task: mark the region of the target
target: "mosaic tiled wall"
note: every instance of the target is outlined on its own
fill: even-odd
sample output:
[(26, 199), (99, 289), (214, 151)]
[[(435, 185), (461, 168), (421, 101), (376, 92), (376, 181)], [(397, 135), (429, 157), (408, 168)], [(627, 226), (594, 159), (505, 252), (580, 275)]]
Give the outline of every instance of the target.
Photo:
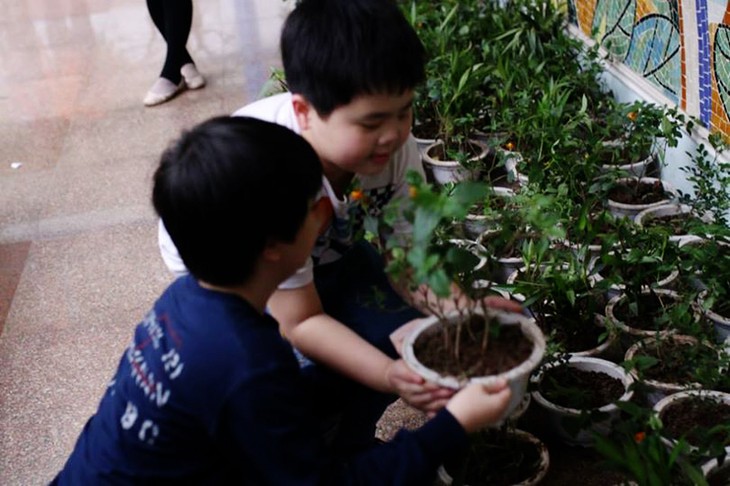
[(598, 40), (615, 59), (622, 62), (656, 87), (688, 113), (697, 117), (713, 132), (721, 132), (730, 139), (730, 1), (704, 0), (569, 0), (572, 19), (584, 33)]

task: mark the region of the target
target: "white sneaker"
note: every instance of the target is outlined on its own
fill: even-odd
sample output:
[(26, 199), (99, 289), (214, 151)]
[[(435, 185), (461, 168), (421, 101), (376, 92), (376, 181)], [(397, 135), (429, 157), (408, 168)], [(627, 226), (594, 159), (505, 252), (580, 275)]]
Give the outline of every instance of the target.
[(206, 82), (204, 78), (197, 69), (193, 63), (188, 63), (183, 65), (181, 69), (181, 73), (188, 88), (191, 89), (197, 89), (201, 88), (205, 86)]
[(181, 80), (177, 86), (169, 80), (165, 78), (159, 77), (155, 82), (146, 95), (143, 101), (145, 106), (154, 106), (166, 102), (175, 96), (184, 89), (186, 85), (184, 80)]

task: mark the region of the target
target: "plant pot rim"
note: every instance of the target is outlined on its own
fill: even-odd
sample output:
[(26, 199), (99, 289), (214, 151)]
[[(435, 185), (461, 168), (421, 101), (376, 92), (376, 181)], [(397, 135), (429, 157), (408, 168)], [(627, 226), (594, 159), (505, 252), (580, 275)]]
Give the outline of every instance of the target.
[[(655, 331), (642, 329), (631, 327), (615, 316), (614, 311), (615, 307), (623, 301), (628, 299), (628, 294), (622, 292), (610, 299), (606, 304), (605, 313), (606, 317), (611, 323), (622, 331), (630, 335), (640, 337), (667, 336), (671, 334), (677, 334), (676, 330), (671, 329)], [(673, 290), (662, 288), (656, 288), (654, 289), (645, 289), (641, 291), (641, 295), (649, 295), (653, 293), (662, 295), (674, 300), (677, 302), (681, 300), (679, 294)]]
[[(431, 157), (430, 153), (435, 147), (444, 145), (443, 140), (437, 139), (435, 141), (424, 148), (422, 158), (423, 162), (437, 167), (450, 168), (463, 167), (462, 164), (457, 161), (451, 160), (438, 160)], [(483, 142), (473, 139), (469, 139), (469, 142), (478, 147), (480, 151), (479, 154), (469, 158), (470, 161), (475, 161), (484, 158), (488, 153), (488, 147)]]
[[(537, 469), (536, 474), (522, 482), (515, 484), (511, 486), (532, 486), (538, 484), (543, 480), (549, 469), (550, 463), (549, 449), (543, 441), (533, 434), (524, 430), (515, 428), (509, 428), (505, 433), (516, 436), (536, 445), (539, 450), (539, 463)], [(444, 466), (440, 465), (437, 472), (439, 479), (445, 484), (450, 486), (453, 482), (453, 478), (446, 470)]]
[[(572, 355), (568, 358), (567, 365), (575, 364), (580, 365), (591, 365), (594, 367), (602, 367), (607, 370), (612, 370), (616, 374), (605, 373), (614, 378), (620, 379), (624, 387), (624, 394), (615, 401), (630, 401), (634, 393), (631, 385), (635, 382), (635, 378), (622, 367), (616, 363), (605, 359), (593, 357)], [(546, 399), (537, 389), (531, 393), (534, 400), (547, 409), (552, 409), (564, 414), (571, 415), (579, 415), (583, 412), (582, 410), (563, 406), (555, 404)], [(552, 362), (545, 365), (536, 373), (531, 377), (531, 382), (536, 385), (540, 383), (545, 371), (564, 364)], [(601, 412), (614, 412), (618, 411), (618, 407), (614, 403), (610, 403), (595, 409)]]
[[(662, 414), (672, 404), (676, 402), (690, 397), (711, 398), (719, 399), (720, 402), (730, 406), (730, 393), (702, 388), (698, 389), (694, 389), (678, 391), (670, 394), (662, 398), (652, 406), (652, 410), (663, 420)], [(660, 440), (671, 449), (677, 440), (662, 435)], [(730, 455), (730, 446), (725, 446), (725, 452)], [(697, 447), (689, 444), (691, 449), (696, 451)]]
[[(403, 345), (403, 357), (412, 369), (429, 381), (450, 389), (459, 389), (470, 383), (478, 383), (489, 385), (502, 378), (508, 381), (518, 378), (522, 375), (529, 374), (539, 363), (544, 355), (545, 347), (545, 340), (541, 331), (534, 321), (521, 314), (494, 310), (489, 310), (485, 313), (477, 309), (473, 312), (479, 315), (483, 314), (497, 319), (501, 325), (519, 325), (525, 337), (533, 343), (533, 348), (529, 357), (519, 365), (502, 373), (495, 375), (466, 378), (461, 378), (453, 376), (444, 376), (425, 366), (415, 356), (413, 345), (423, 331), (438, 324), (441, 319), (434, 315), (424, 318), (404, 340)], [(460, 315), (456, 312), (451, 312), (446, 317), (450, 325)]]
[[(687, 343), (695, 345), (705, 345), (712, 349), (709, 345), (702, 343), (694, 336), (678, 334), (669, 334), (658, 339), (655, 337), (646, 337), (629, 346), (624, 356), (624, 361), (629, 361), (643, 348), (651, 348), (659, 340), (670, 339), (674, 341)], [(658, 390), (665, 392), (665, 394), (694, 389), (702, 389), (701, 383), (692, 382), (681, 384), (678, 383), (664, 382), (652, 379), (641, 379), (635, 369), (628, 371), (636, 381), (642, 382)]]
[[(679, 278), (679, 270), (675, 268), (664, 278), (656, 282), (654, 287), (650, 286), (649, 287), (643, 286), (642, 289), (642, 293), (646, 291), (670, 290), (668, 287)], [(616, 291), (623, 292), (626, 288), (624, 283), (619, 283), (617, 284), (612, 284), (610, 288)], [(596, 282), (600, 282), (605, 278), (599, 272), (601, 271), (597, 271), (593, 274)], [(595, 269), (596, 263), (601, 257), (594, 257), (591, 267)], [(609, 253), (613, 253), (612, 249)]]
[(672, 184), (662, 179), (650, 177), (621, 177), (616, 180), (616, 184), (632, 180), (638, 181), (640, 183), (652, 184), (658, 181), (661, 183), (664, 190), (670, 197), (653, 203), (641, 204), (630, 204), (622, 203), (609, 199), (607, 201), (609, 209), (620, 209), (632, 211), (637, 213), (646, 209), (664, 205), (669, 203), (676, 198), (678, 193)]

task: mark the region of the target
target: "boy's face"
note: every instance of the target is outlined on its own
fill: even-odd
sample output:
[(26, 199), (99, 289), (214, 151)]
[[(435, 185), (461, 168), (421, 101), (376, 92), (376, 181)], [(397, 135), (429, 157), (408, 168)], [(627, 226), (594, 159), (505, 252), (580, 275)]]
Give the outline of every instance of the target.
[(358, 96), (346, 105), (338, 107), (326, 118), (321, 118), (306, 100), (299, 95), (293, 95), (294, 108), (304, 137), (313, 147), (321, 159), (326, 174), (332, 170), (365, 175), (375, 175), (384, 170), (393, 155), (406, 141), (410, 133), (412, 117), (413, 90), (409, 90), (400, 95), (380, 94), (367, 94)]

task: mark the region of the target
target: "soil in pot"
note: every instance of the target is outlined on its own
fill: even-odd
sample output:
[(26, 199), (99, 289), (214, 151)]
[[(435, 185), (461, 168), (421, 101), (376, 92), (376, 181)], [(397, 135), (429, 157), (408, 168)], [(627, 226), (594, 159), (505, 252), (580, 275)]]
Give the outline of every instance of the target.
[(574, 314), (567, 315), (565, 314), (544, 316), (536, 319), (537, 323), (540, 327), (545, 335), (550, 335), (552, 339), (561, 344), (563, 348), (568, 352), (579, 352), (592, 349), (598, 346), (605, 340), (607, 331), (605, 327), (602, 327), (595, 324), (595, 318), (592, 316), (588, 319), (582, 317), (581, 311), (575, 311)]
[(695, 226), (703, 223), (699, 217), (690, 213), (682, 213), (648, 218), (642, 222), (642, 226), (647, 228), (654, 227), (658, 227), (667, 228), (672, 236), (680, 236), (688, 234), (692, 229)]
[(622, 322), (627, 326), (631, 328), (649, 331), (662, 331), (667, 329), (671, 323), (667, 320), (663, 321), (661, 317), (667, 314), (668, 310), (674, 305), (675, 301), (667, 298), (664, 298), (652, 292), (650, 293), (640, 293), (632, 302), (627, 298), (621, 300), (614, 308), (614, 315), (616, 319)]
[(625, 392), (623, 382), (604, 373), (582, 370), (569, 366), (556, 366), (545, 370), (543, 378), (539, 386), (540, 393), (549, 401), (560, 406), (581, 410), (596, 409), (619, 400)]
[(637, 354), (642, 356), (656, 359), (656, 364), (641, 370), (641, 380), (651, 380), (663, 383), (672, 383), (680, 385), (688, 385), (695, 382), (695, 361), (698, 353), (707, 353), (709, 349), (700, 349), (697, 343), (684, 342), (673, 339), (662, 339), (657, 346), (647, 346), (641, 349)]
[(730, 405), (724, 402), (707, 397), (696, 396), (691, 399), (678, 400), (670, 404), (662, 411), (661, 416), (666, 435), (673, 439), (685, 438), (690, 445), (701, 446), (707, 439), (730, 446), (730, 430), (717, 430), (708, 436), (704, 436), (714, 427), (720, 424), (730, 424)]
[(613, 201), (624, 204), (635, 205), (643, 205), (656, 203), (667, 199), (668, 195), (664, 189), (661, 181), (655, 181), (651, 183), (643, 183), (638, 180), (630, 179), (620, 184), (616, 185), (609, 191), (608, 198)]
[[(730, 485), (730, 467), (725, 467), (709, 473), (706, 478), (709, 486), (726, 486)], [(730, 461), (730, 458), (726, 458), (726, 461)]]
[[(506, 326), (488, 325), (482, 315), (470, 315), (461, 326), (455, 325), (440, 326), (432, 332), (425, 332), (418, 337), (414, 344), (414, 352), (420, 362), (426, 367), (446, 376), (487, 376), (502, 373), (519, 365), (530, 357), (534, 344), (524, 336), (519, 326)], [(453, 346), (458, 342), (459, 347)]]
[(462, 484), (472, 486), (505, 486), (521, 484), (541, 473), (541, 445), (528, 440), (520, 435), (513, 434), (506, 430), (492, 429), (487, 429), (471, 436), (469, 449), (466, 454), (452, 458), (444, 463), (444, 469), (453, 479), (453, 484)]

